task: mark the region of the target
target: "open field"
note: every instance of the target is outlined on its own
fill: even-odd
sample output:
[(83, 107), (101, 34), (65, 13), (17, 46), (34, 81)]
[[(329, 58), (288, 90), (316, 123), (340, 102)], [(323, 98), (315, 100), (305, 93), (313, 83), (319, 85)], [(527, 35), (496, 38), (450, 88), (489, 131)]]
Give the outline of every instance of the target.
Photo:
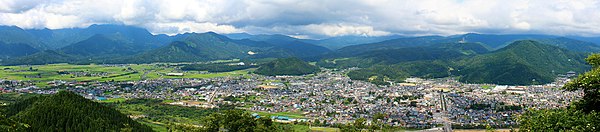
[(303, 114), (299, 113), (287, 112), (268, 113), (269, 112), (252, 112), (255, 113), (259, 114), (259, 115), (264, 117), (268, 117), (270, 118), (272, 116), (286, 116), (291, 118), (302, 119), (306, 118)]
[(311, 131), (322, 132), (340, 132), (340, 129), (339, 128), (325, 127), (311, 127), (310, 129)]
[(161, 124), (153, 123), (150, 122), (145, 120), (138, 120), (139, 123), (140, 121), (140, 123), (148, 126), (152, 128), (153, 131), (160, 132), (168, 132), (168, 131), (167, 127)]
[[(228, 76), (241, 76), (247, 74), (248, 70), (242, 70), (229, 72), (213, 73), (203, 73), (195, 71), (180, 71), (172, 67), (162, 66), (154, 64), (139, 64), (117, 65), (82, 65), (60, 64), (50, 64), (48, 65), (18, 66), (0, 66), (0, 79), (11, 80), (22, 80), (41, 81), (35, 84), (43, 87), (47, 81), (61, 80), (66, 81), (133, 81), (145, 79), (172, 78), (208, 78)], [(166, 73), (183, 73), (183, 76), (167, 76)]]
[(123, 102), (124, 102), (128, 99), (122, 98), (108, 98), (108, 99), (100, 101), (98, 102), (108, 103)]

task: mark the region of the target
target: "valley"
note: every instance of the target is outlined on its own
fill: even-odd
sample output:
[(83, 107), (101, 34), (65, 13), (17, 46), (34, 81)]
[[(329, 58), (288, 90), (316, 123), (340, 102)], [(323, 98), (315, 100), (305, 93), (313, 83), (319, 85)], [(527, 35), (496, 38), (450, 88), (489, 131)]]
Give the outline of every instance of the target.
[[(543, 35), (503, 35), (470, 33), (448, 36), (395, 36), (377, 37), (351, 36), (323, 39), (304, 39), (278, 34), (221, 34), (213, 32), (177, 34), (173, 35), (153, 34), (143, 28), (121, 25), (92, 25), (86, 28), (78, 28), (67, 30), (44, 30), (47, 36), (40, 36), (40, 30), (5, 26), (0, 29), (0, 33), (32, 39), (28, 41), (0, 36), (0, 69), (0, 111), (8, 113), (0, 116), (0, 121), (11, 122), (10, 127), (0, 123), (0, 128), (34, 130), (20, 127), (24, 124), (32, 124), (37, 129), (52, 124), (45, 120), (37, 119), (39, 111), (47, 111), (62, 102), (52, 102), (56, 100), (73, 101), (66, 111), (75, 111), (77, 106), (85, 106), (90, 109), (105, 109), (113, 114), (97, 116), (114, 116), (117, 121), (129, 124), (112, 128), (104, 128), (87, 124), (71, 125), (67, 129), (86, 130), (81, 125), (100, 130), (134, 129), (146, 131), (213, 131), (223, 129), (231, 130), (276, 131), (359, 131), (363, 130), (382, 131), (439, 131), (470, 129), (504, 129), (519, 128), (522, 122), (519, 118), (531, 111), (543, 111), (547, 109), (567, 109), (576, 101), (585, 98), (584, 90), (567, 90), (562, 88), (595, 66), (586, 57), (600, 51), (600, 44), (561, 36)], [(50, 117), (66, 124), (75, 124), (65, 115), (82, 113), (63, 113), (51, 111), (64, 116)], [(38, 106), (44, 102), (53, 107)]]
[[(409, 78), (402, 83), (395, 83), (391, 85), (377, 85), (343, 76), (350, 70), (329, 70), (325, 69), (317, 73), (300, 76), (266, 76), (254, 74), (238, 74), (226, 76), (165, 78), (128, 79), (121, 81), (88, 80), (82, 81), (73, 80), (67, 81), (48, 81), (46, 87), (38, 87), (31, 81), (3, 81), (2, 96), (39, 94), (43, 95), (59, 93), (61, 91), (71, 91), (86, 98), (112, 107), (139, 122), (148, 125), (157, 131), (174, 130), (183, 130), (184, 126), (198, 126), (203, 124), (203, 117), (219, 111), (238, 109), (247, 111), (254, 116), (271, 118), (278, 124), (286, 126), (288, 130), (333, 128), (350, 130), (343, 125), (358, 119), (374, 119), (369, 122), (385, 126), (384, 130), (419, 129), (435, 129), (446, 121), (435, 120), (434, 114), (449, 113), (447, 117), (454, 129), (476, 128), (481, 129), (485, 128), (484, 123), (496, 128), (508, 128), (517, 126), (517, 116), (526, 109), (539, 109), (565, 107), (573, 100), (581, 98), (580, 92), (569, 92), (559, 89), (569, 80), (566, 76), (556, 79), (553, 83), (542, 85), (513, 86), (489, 84), (472, 84), (460, 83), (454, 78), (425, 79)], [(102, 66), (70, 66), (74, 68), (93, 70)], [(70, 65), (61, 64), (38, 69), (64, 68)], [(15, 101), (8, 101), (8, 106), (14, 105)], [(153, 66), (143, 65), (147, 68)]]

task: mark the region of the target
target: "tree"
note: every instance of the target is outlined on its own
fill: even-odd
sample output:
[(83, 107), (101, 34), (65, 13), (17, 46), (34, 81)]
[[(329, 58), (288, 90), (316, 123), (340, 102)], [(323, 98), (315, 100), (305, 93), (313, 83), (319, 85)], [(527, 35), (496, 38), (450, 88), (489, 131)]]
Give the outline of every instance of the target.
[(278, 128), (274, 128), (272, 120), (268, 118), (260, 118), (258, 119), (257, 120), (257, 126), (254, 131), (257, 132), (266, 132), (273, 131)]
[(203, 123), (204, 131), (211, 131), (209, 132), (219, 131), (221, 122), (220, 122), (222, 119), (222, 115), (219, 113), (214, 113), (202, 119)]
[(594, 54), (585, 59), (589, 64), (593, 66), (592, 70), (581, 75), (576, 79), (570, 82), (564, 86), (565, 89), (570, 91), (583, 90), (584, 94), (583, 99), (576, 103), (575, 107), (586, 112), (594, 111), (598, 112), (600, 109), (600, 95), (600, 54)]
[(589, 56), (587, 56), (589, 57), (585, 59), (587, 63), (593, 66), (593, 68), (598, 68), (599, 65), (600, 67), (600, 54), (593, 54)]
[(363, 129), (366, 128), (366, 121), (368, 121), (364, 118), (359, 118), (355, 120), (353, 124), (353, 126), (359, 129)]
[(12, 132), (25, 131), (29, 126), (29, 125), (21, 123), (18, 122), (11, 119), (7, 118), (3, 115), (0, 114), (0, 131)]
[(380, 113), (376, 113), (375, 115), (374, 113), (373, 120), (383, 120), (386, 116), (386, 114)]
[(493, 127), (488, 124), (486, 126), (486, 132), (494, 132), (495, 130)]
[(572, 91), (583, 90), (585, 96), (580, 100), (572, 103), (571, 107), (564, 109), (538, 110), (528, 110), (519, 117), (520, 130), (525, 131), (600, 131), (600, 115), (598, 111), (600, 107), (597, 106), (600, 105), (600, 54), (594, 54), (585, 59), (593, 68), (592, 70), (581, 75), (576, 79), (570, 82), (564, 86), (564, 89)]
[(224, 128), (230, 131), (243, 132), (247, 132), (254, 131), (252, 130), (256, 127), (256, 123), (253, 118), (253, 117), (246, 112), (241, 110), (228, 110), (224, 112), (222, 123)]

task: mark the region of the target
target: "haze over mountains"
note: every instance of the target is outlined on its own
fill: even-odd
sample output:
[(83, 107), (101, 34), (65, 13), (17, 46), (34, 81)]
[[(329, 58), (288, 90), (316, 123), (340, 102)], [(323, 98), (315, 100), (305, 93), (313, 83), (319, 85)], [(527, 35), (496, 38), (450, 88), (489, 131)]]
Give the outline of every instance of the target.
[[(380, 37), (352, 36), (335, 37), (318, 40), (296, 38), (284, 35), (253, 35), (244, 33), (230, 34), (218, 34), (213, 32), (201, 33), (187, 33), (170, 36), (162, 34), (154, 35), (142, 28), (119, 25), (93, 25), (87, 28), (59, 29), (55, 30), (45, 29), (30, 29), (26, 30), (13, 26), (0, 26), (0, 52), (2, 65), (24, 65), (62, 63), (87, 64), (92, 63), (108, 64), (123, 63), (186, 62), (207, 61), (229, 59), (254, 59), (295, 57), (308, 61), (319, 61), (318, 65), (323, 67), (340, 68), (356, 67), (365, 68), (363, 77), (354, 77), (359, 80), (374, 76), (378, 76), (397, 79), (383, 79), (380, 81), (389, 81), (411, 76), (432, 77), (441, 77), (455, 75), (462, 76), (461, 80), (480, 83), (511, 83), (524, 84), (535, 83), (528, 81), (514, 82), (514, 80), (505, 80), (512, 74), (524, 74), (527, 78), (522, 80), (534, 80), (544, 83), (550, 81), (556, 74), (568, 71), (583, 71), (588, 67), (581, 59), (589, 53), (600, 51), (600, 46), (595, 42), (596, 38), (554, 36), (550, 35), (522, 35), (518, 34), (498, 35), (472, 33), (452, 36), (384, 36)], [(393, 67), (395, 75), (387, 75), (380, 72), (385, 67)], [(435, 70), (430, 67), (416, 68), (415, 65), (434, 66)], [(430, 73), (441, 69), (444, 75)]]

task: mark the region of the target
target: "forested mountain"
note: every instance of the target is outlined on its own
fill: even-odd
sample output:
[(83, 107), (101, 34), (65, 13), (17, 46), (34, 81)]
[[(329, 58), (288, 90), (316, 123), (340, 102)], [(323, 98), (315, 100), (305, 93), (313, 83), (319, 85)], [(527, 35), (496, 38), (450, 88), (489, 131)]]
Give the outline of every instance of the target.
[(136, 55), (129, 59), (133, 62), (139, 62), (143, 63), (154, 62), (182, 62), (201, 61), (205, 61), (223, 59), (245, 58), (248, 55), (247, 52), (255, 48), (235, 43), (227, 37), (219, 35), (215, 33), (209, 32), (210, 33), (195, 34), (197, 33), (190, 34), (169, 44), (169, 45), (153, 50)]
[(421, 47), (428, 46), (432, 44), (442, 43), (449, 42), (449, 41), (444, 40), (444, 37), (438, 36), (425, 36), (423, 37), (400, 38), (374, 43), (357, 45), (349, 46), (336, 50), (333, 54), (333, 56), (340, 57), (349, 57), (364, 53), (371, 52), (379, 50), (384, 50), (404, 48), (411, 47)]
[[(87, 28), (60, 29), (56, 30), (44, 29), (35, 29), (23, 30), (17, 27), (11, 27), (5, 26), (0, 29), (0, 33), (4, 33), (14, 35), (7, 39), (0, 38), (1, 42), (5, 41), (9, 46), (0, 45), (0, 51), (11, 50), (19, 52), (6, 51), (1, 54), (4, 58), (1, 64), (15, 65), (22, 64), (42, 64), (58, 62), (79, 63), (138, 63), (161, 62), (187, 62), (239, 58), (275, 58), (296, 57), (316, 60), (323, 54), (329, 52), (327, 48), (303, 42), (302, 40), (282, 35), (260, 35), (252, 36), (252, 39), (234, 40), (224, 36), (211, 32), (199, 34), (195, 33), (178, 34), (174, 36), (158, 35), (153, 35), (143, 28), (117, 25), (93, 25)], [(55, 49), (50, 54), (50, 51), (37, 54), (39, 49)], [(22, 44), (38, 46), (34, 49), (25, 49)], [(15, 41), (17, 40), (29, 40), (27, 41)], [(44, 59), (38, 57), (49, 57)], [(14, 48), (24, 48), (19, 50)]]
[(2, 110), (9, 114), (10, 118), (19, 123), (25, 124), (29, 127), (25, 131), (46, 131), (50, 130), (59, 131), (121, 131), (125, 130), (136, 131), (152, 131), (150, 127), (141, 124), (133, 120), (116, 110), (85, 98), (74, 93), (65, 91), (62, 91), (54, 95), (28, 99), (22, 103), (11, 104)]
[(469, 33), (469, 34), (450, 36), (446, 37), (438, 36), (408, 37), (389, 40), (380, 42), (364, 44), (354, 45), (341, 48), (335, 51), (333, 56), (338, 57), (343, 57), (354, 56), (366, 52), (371, 52), (379, 50), (385, 50), (412, 47), (421, 47), (432, 46), (436, 44), (451, 43), (479, 43), (490, 50), (496, 50), (504, 47), (513, 42), (521, 40), (535, 40), (547, 44), (556, 46), (570, 50), (580, 52), (596, 52), (600, 51), (600, 46), (590, 42), (581, 41), (564, 37), (560, 37), (547, 35), (497, 35), (481, 34)]
[(76, 62), (81, 59), (75, 56), (66, 54), (58, 51), (51, 50), (47, 50), (45, 51), (41, 51), (30, 55), (17, 58), (13, 59), (6, 60), (1, 63), (4, 65), (40, 65), (58, 63), (67, 63), (71, 62), (72, 63)]
[(32, 34), (18, 27), (14, 26), (0, 26), (0, 42), (2, 42), (6, 44), (10, 44), (17, 43), (26, 44), (34, 48), (39, 49), (45, 49), (49, 48), (47, 45), (43, 44), (43, 42)]
[(260, 53), (257, 54), (260, 58), (277, 56), (280, 57), (292, 57), (307, 58), (320, 56), (326, 53), (330, 52), (330, 50), (324, 47), (309, 43), (306, 43), (305, 40), (294, 38), (288, 36), (282, 35), (256, 35), (248, 39), (251, 40), (260, 42), (264, 42), (271, 45), (271, 48), (264, 50), (262, 54)]
[(594, 43), (583, 41), (572, 39), (564, 37), (560, 37), (556, 38), (542, 39), (535, 40), (541, 43), (546, 44), (552, 45), (566, 49), (573, 51), (580, 52), (600, 52), (600, 46)]
[(341, 59), (337, 58), (329, 59), (325, 59), (318, 62), (319, 66), (330, 67), (344, 68), (355, 67), (361, 67), (363, 68), (372, 66), (378, 64), (385, 64), (383, 65), (395, 64), (403, 62), (413, 61), (428, 60), (445, 60), (456, 59), (462, 57), (472, 56), (478, 54), (482, 54), (490, 51), (479, 43), (441, 43), (439, 44), (429, 44), (425, 46), (412, 46), (401, 48), (394, 48), (379, 50), (358, 54), (351, 57)]
[(84, 28), (59, 29), (55, 30), (43, 29), (36, 29), (24, 30), (32, 34), (41, 41), (50, 49), (59, 49), (72, 44), (88, 39), (93, 36), (97, 35), (120, 36), (123, 40), (132, 42), (138, 45), (142, 45), (150, 47), (158, 47), (167, 43), (172, 40), (168, 38), (161, 35), (153, 35), (148, 31), (146, 29), (132, 26), (118, 25), (91, 25), (90, 27)]
[(73, 28), (50, 30), (52, 29), (29, 29), (25, 30), (15, 26), (0, 26), (0, 42), (11, 44), (14, 43), (20, 43), (29, 45), (39, 50), (58, 49), (87, 39), (95, 35), (120, 35), (124, 38), (135, 43), (142, 44), (152, 47), (157, 47), (170, 41), (169, 38), (159, 35), (153, 35), (145, 29), (137, 27), (120, 25), (92, 25), (86, 28)]
[(283, 59), (279, 59), (260, 65), (260, 66), (255, 72), (255, 73), (264, 75), (268, 75), (272, 76), (277, 75), (302, 75), (314, 73), (315, 73), (321, 70), (317, 66), (311, 65), (297, 58), (281, 58)]
[(19, 43), (7, 44), (3, 42), (0, 42), (0, 59), (5, 59), (9, 58), (16, 57), (24, 56), (36, 53), (38, 50), (30, 46), (31, 45), (23, 44)]
[[(407, 76), (429, 77), (462, 76), (460, 81), (479, 83), (507, 83), (520, 84), (543, 83), (550, 81), (557, 73), (563, 73), (570, 70), (579, 71), (587, 66), (581, 62), (581, 57), (590, 52), (599, 52), (600, 48), (597, 44), (564, 37), (545, 35), (494, 35), (473, 33), (445, 37), (439, 36), (405, 37), (396, 36), (374, 37), (344, 36), (320, 40), (299, 39), (283, 35), (253, 35), (242, 33), (226, 35), (234, 39), (213, 32), (203, 33), (186, 33), (173, 36), (153, 35), (143, 28), (115, 25), (93, 25), (87, 28), (59, 29), (60, 30), (40, 29), (23, 30), (17, 27), (0, 26), (0, 34), (7, 34), (0, 37), (1, 64), (8, 65), (66, 63), (86, 64), (91, 63), (142, 63), (165, 62), (191, 62), (238, 58), (244, 59), (283, 58), (293, 57), (313, 61), (318, 61), (318, 65), (330, 68), (360, 67), (364, 69), (352, 73), (354, 79), (359, 72), (363, 79), (369, 78), (369, 75), (386, 77), (378, 78), (381, 82), (385, 82), (386, 78), (398, 81)], [(298, 64), (300, 69), (317, 69), (292, 60), (277, 60), (257, 71), (269, 75), (280, 75), (286, 72), (269, 74), (267, 70), (280, 69), (291, 70), (285, 67), (281, 68), (276, 65), (289, 64)], [(296, 74), (304, 74), (315, 70), (301, 70)], [(510, 78), (514, 73), (522, 76)], [(332, 51), (324, 46), (338, 50)], [(55, 50), (39, 50), (41, 49), (57, 49)], [(536, 41), (521, 41), (527, 39)], [(426, 72), (440, 72), (435, 74)]]
[(484, 44), (489, 48), (493, 50), (499, 49), (504, 47), (515, 41), (522, 40), (532, 40), (543, 39), (556, 38), (556, 36), (544, 35), (540, 35), (518, 34), (496, 35), (491, 34), (487, 34), (467, 33), (469, 34), (460, 35), (447, 38), (456, 41), (463, 40), (466, 42), (479, 42)]
[(67, 54), (82, 56), (115, 56), (130, 55), (151, 49), (151, 47), (143, 45), (139, 45), (139, 43), (134, 43), (123, 38), (123, 36), (117, 34), (113, 35), (102, 35), (98, 34), (91, 37), (87, 39), (68, 46), (64, 47), (59, 50)]
[(362, 44), (373, 43), (389, 40), (400, 38), (404, 38), (404, 36), (391, 35), (389, 36), (344, 36), (334, 37), (318, 40), (305, 40), (304, 42), (310, 43), (328, 48), (332, 50), (336, 50), (345, 47), (349, 46)]
[(377, 65), (363, 69), (351, 72), (348, 75), (353, 79), (366, 80), (370, 79), (372, 81), (385, 84), (385, 81), (401, 81), (403, 78), (411, 76), (422, 77), (432, 77), (461, 76), (460, 81), (472, 83), (485, 83), (523, 85), (528, 84), (541, 84), (551, 82), (557, 74), (572, 71), (582, 72), (585, 69), (590, 67), (582, 61), (586, 54), (571, 51), (558, 47), (547, 44), (543, 44), (536, 41), (528, 40), (524, 40), (515, 42), (506, 47), (490, 53), (481, 54), (470, 57), (459, 57), (452, 59), (445, 59), (443, 58), (431, 60), (424, 59), (411, 61), (388, 65)]
[(463, 76), (460, 80), (464, 82), (479, 83), (512, 84), (540, 84), (552, 82), (558, 73), (564, 73), (571, 71), (583, 72), (584, 70), (589, 68), (584, 61), (586, 54), (572, 52), (558, 47), (540, 43), (536, 41), (526, 40), (515, 42), (506, 47), (492, 53), (478, 56), (472, 58), (464, 59), (460, 64), (462, 65), (459, 74)]

